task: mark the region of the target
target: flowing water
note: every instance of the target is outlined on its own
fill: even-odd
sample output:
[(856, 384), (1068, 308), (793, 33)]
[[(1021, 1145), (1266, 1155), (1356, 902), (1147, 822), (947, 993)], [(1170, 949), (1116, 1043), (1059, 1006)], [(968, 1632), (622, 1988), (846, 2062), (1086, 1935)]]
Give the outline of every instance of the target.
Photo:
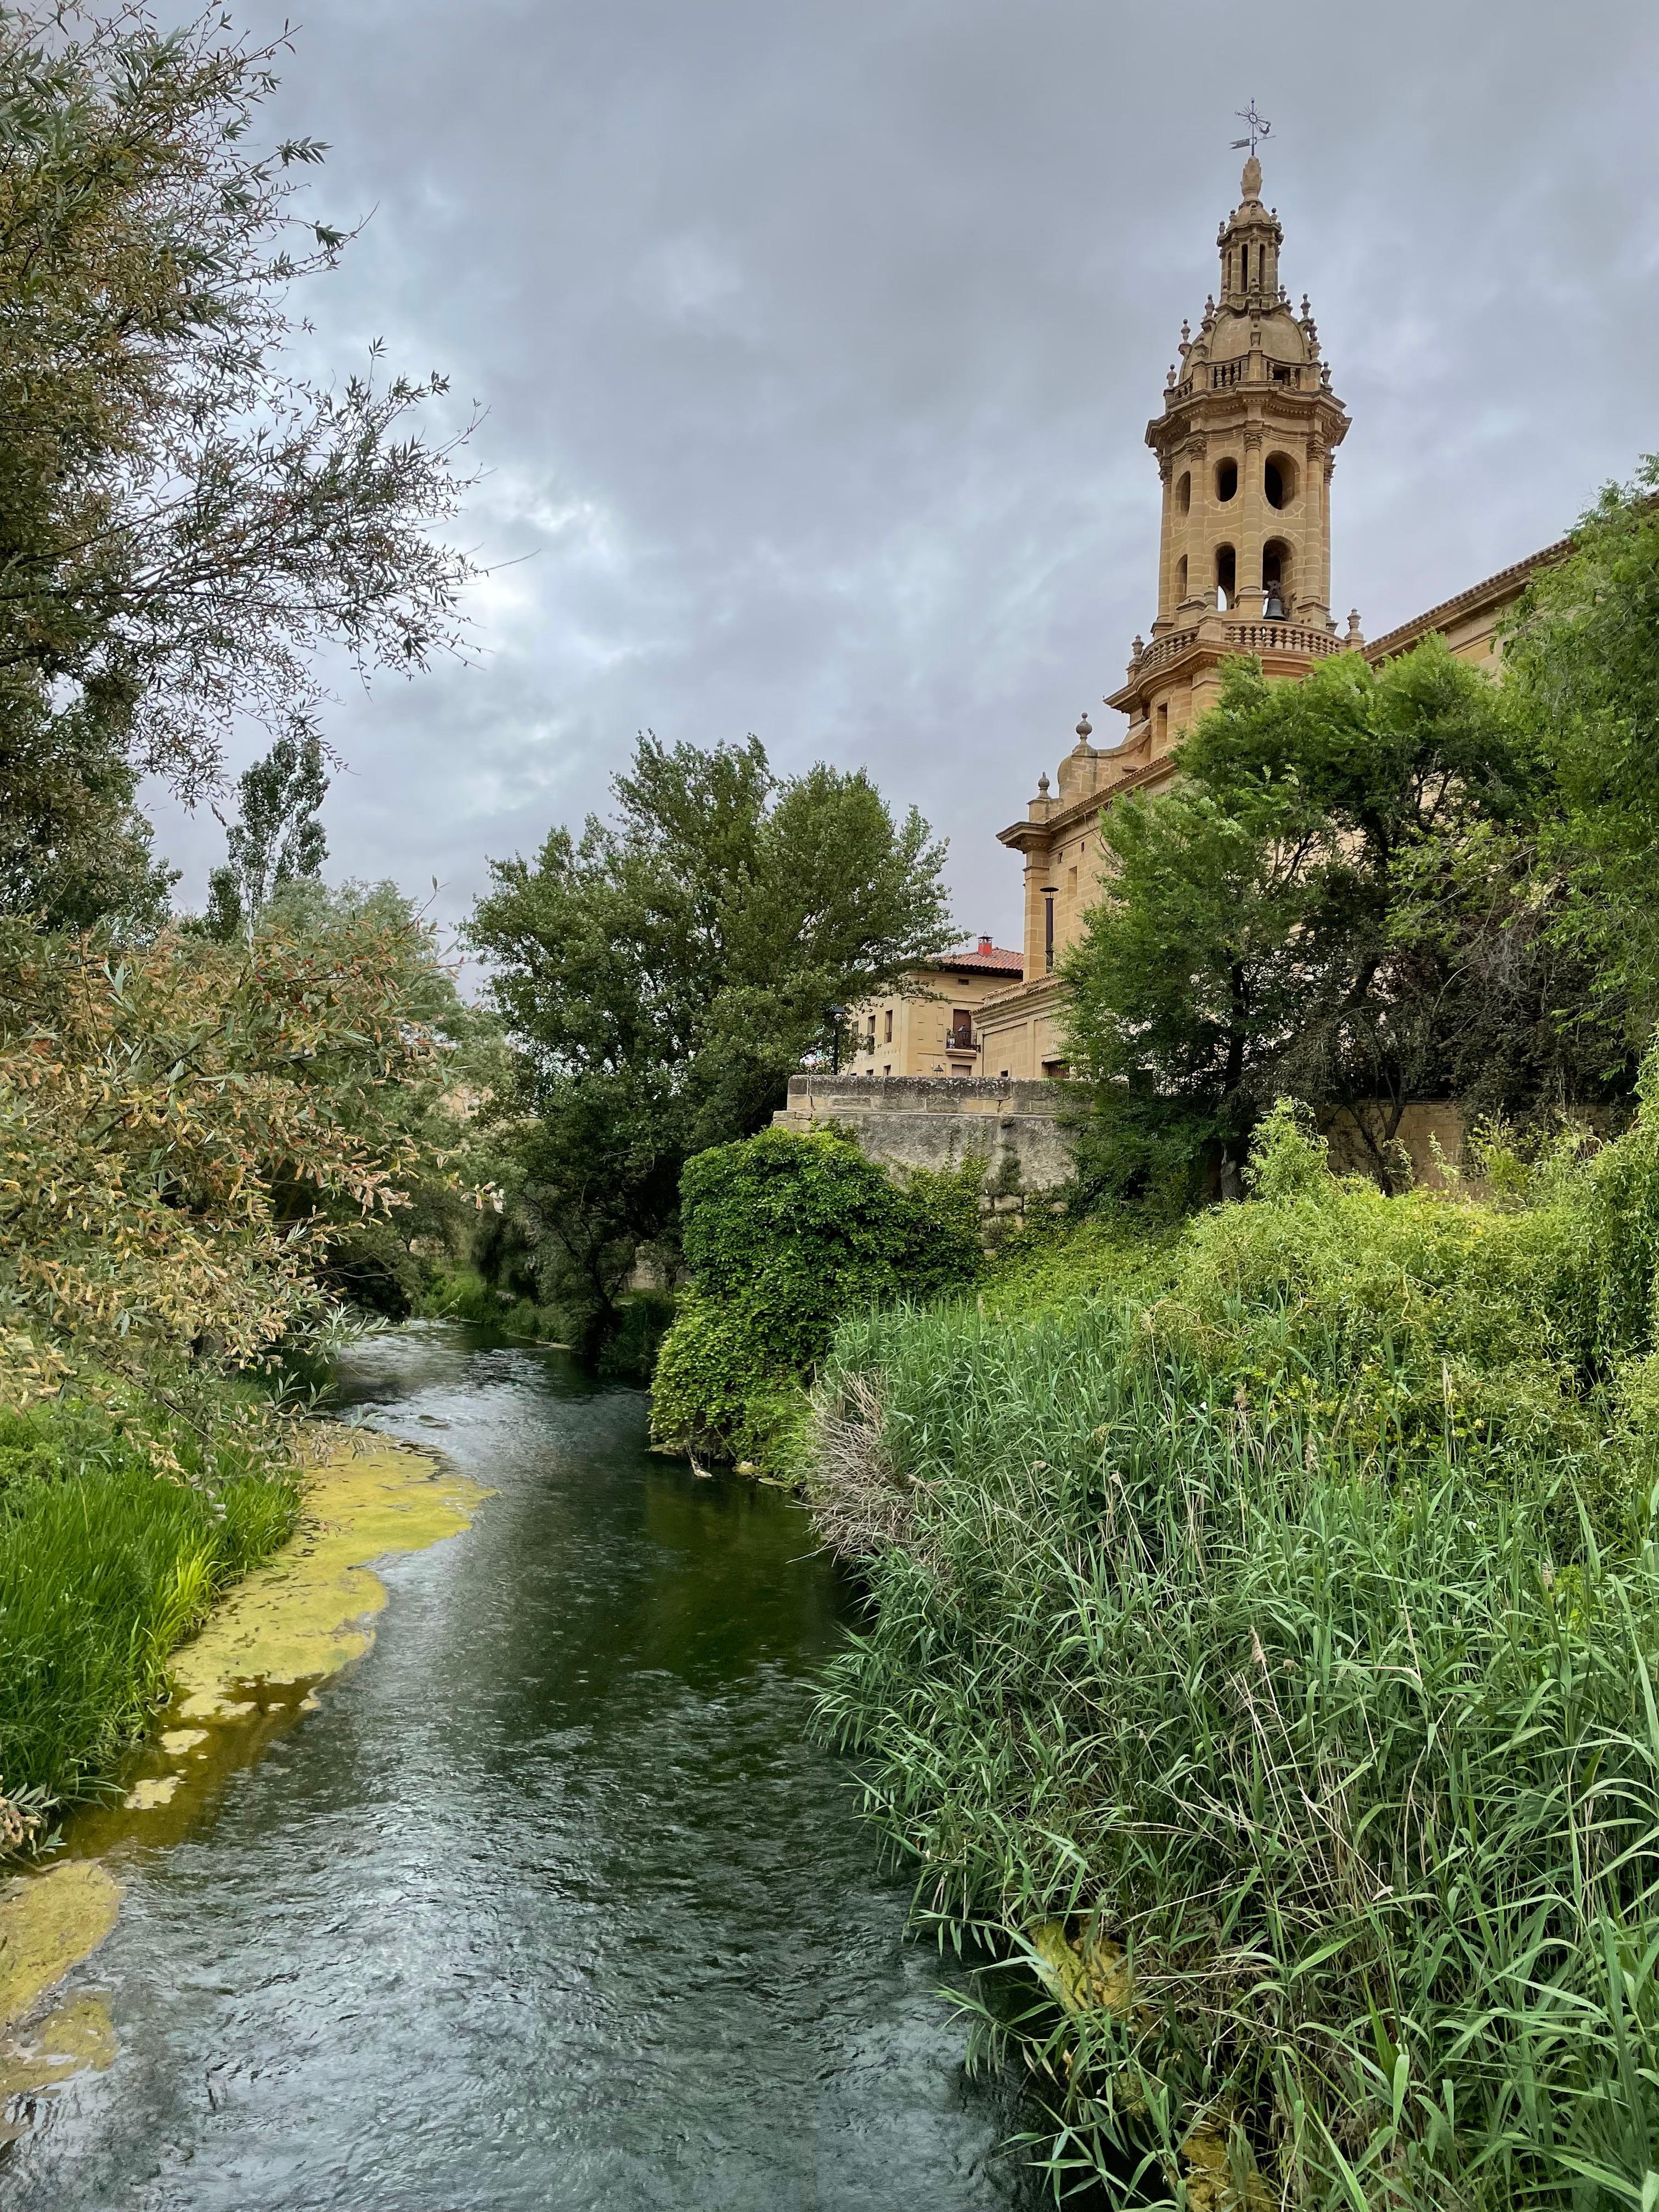
[(939, 1994), (948, 1966), (904, 1941), (905, 1887), (881, 1869), (845, 1765), (805, 1741), (814, 1673), (845, 1632), (849, 1594), (787, 1498), (647, 1455), (642, 1397), (589, 1386), (562, 1355), (506, 1346), (443, 1324), (367, 1340), (343, 1362), (338, 1399), (350, 1417), (441, 1450), (495, 1492), (467, 1534), (382, 1568), (392, 1594), (371, 1655), (224, 1786), (182, 1839), (125, 1848), (114, 1868), (128, 1891), (118, 1926), (74, 1985), (106, 1993), (116, 2056), (35, 2102), (30, 2130), (0, 2155), (0, 2201), (9, 2212), (968, 2212), (1027, 2201), (995, 2146), (1014, 2124), (1005, 2091), (963, 2075), (964, 2027)]

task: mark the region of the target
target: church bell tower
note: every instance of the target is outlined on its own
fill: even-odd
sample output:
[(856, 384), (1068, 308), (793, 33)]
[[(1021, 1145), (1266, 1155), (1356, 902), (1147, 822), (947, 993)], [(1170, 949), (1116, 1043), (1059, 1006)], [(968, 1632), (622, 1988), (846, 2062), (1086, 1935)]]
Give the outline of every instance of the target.
[(1146, 439), (1158, 458), (1163, 491), (1157, 610), (1148, 643), (1137, 638), (1125, 685), (1107, 702), (1129, 714), (1127, 746), (1155, 760), (1216, 694), (1220, 661), (1229, 653), (1255, 653), (1269, 676), (1304, 675), (1312, 660), (1358, 641), (1357, 630), (1339, 639), (1330, 608), (1329, 494), (1334, 453), (1348, 428), (1305, 295), (1297, 313), (1279, 279), (1283, 225), (1261, 199), (1261, 167), (1253, 151), (1243, 171), (1241, 202), (1218, 230), (1219, 289), (1207, 300), (1197, 334), (1183, 323), (1178, 366), (1170, 366), (1162, 410), (1148, 425)]
[(1185, 325), (1158, 413), (1146, 429), (1164, 487), (1156, 610), (1148, 640), (1136, 637), (1125, 683), (1104, 702), (1128, 718), (1120, 741), (1099, 746), (1086, 713), (1052, 783), (1045, 771), (1023, 817), (998, 834), (1024, 861), (1024, 982), (981, 1010), (985, 1072), (1031, 1078), (1066, 1073), (1060, 966), (1103, 882), (1102, 815), (1121, 796), (1164, 789), (1176, 774), (1172, 753), (1182, 733), (1217, 696), (1228, 658), (1253, 655), (1270, 678), (1304, 678), (1322, 657), (1363, 646), (1356, 615), (1340, 635), (1330, 609), (1329, 494), (1334, 453), (1348, 428), (1306, 300), (1294, 311), (1279, 279), (1282, 224), (1261, 198), (1261, 169), (1251, 143), (1238, 205), (1220, 227), (1218, 291), (1207, 301), (1196, 335)]

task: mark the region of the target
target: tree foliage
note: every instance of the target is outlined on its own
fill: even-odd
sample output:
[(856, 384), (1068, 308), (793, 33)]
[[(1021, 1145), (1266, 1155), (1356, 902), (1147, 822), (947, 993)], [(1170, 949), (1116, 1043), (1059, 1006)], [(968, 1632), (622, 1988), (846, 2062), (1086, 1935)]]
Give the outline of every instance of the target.
[(1659, 757), (1659, 456), (1648, 456), (1629, 486), (1609, 485), (1582, 520), (1568, 558), (1534, 577), (1516, 613), (1505, 655), (1507, 689), (1549, 777), (1553, 805), (1542, 828), (1542, 862), (1561, 885), (1553, 935), (1583, 964), (1587, 987), (1582, 1004), (1561, 1011), (1586, 1036), (1587, 1048), (1613, 1059), (1644, 1050), (1659, 1018), (1659, 792), (1653, 770)]
[(228, 946), (169, 928), (148, 943), (113, 948), (104, 936), (40, 936), (12, 921), (0, 936), (8, 991), (0, 1015), (0, 1311), (14, 1397), (53, 1387), (66, 1370), (88, 1360), (130, 1376), (185, 1358), (224, 1371), (268, 1364), (286, 1339), (321, 1309), (328, 1253), (346, 1224), (384, 1217), (408, 1204), (410, 1184), (432, 1168), (414, 1120), (442, 1078), (430, 944), (417, 922), (368, 900), (326, 919), (276, 913), (248, 941)]
[(228, 860), (210, 875), (208, 925), (212, 933), (227, 939), (256, 920), (271, 896), (295, 882), (319, 879), (327, 847), (318, 812), (330, 784), (323, 765), (320, 740), (314, 731), (280, 734), (265, 757), (249, 768), (239, 780), (240, 811), (228, 830)]
[(456, 601), (469, 566), (427, 528), (454, 507), (453, 441), (429, 441), (416, 418), (445, 391), (441, 378), (382, 377), (374, 361), (336, 387), (313, 384), (285, 364), (296, 286), (336, 264), (348, 233), (300, 216), (295, 198), (325, 149), (301, 137), (257, 152), (256, 129), (283, 44), (237, 37), (217, 7), (175, 30), (138, 5), (106, 11), (34, 0), (0, 14), (0, 901), (74, 924), (100, 910), (155, 915), (157, 879), (132, 803), (136, 773), (157, 770), (188, 797), (216, 780), (223, 732), (240, 716), (301, 739), (322, 696), (315, 649), (340, 645), (359, 667), (416, 668), (457, 640)]
[(511, 1109), (532, 1118), (515, 1147), (520, 1217), (537, 1248), (544, 1295), (574, 1297), (587, 1314), (606, 1316), (640, 1243), (672, 1236), (681, 1165), (693, 1153), (759, 1129), (782, 1100), (788, 1074), (825, 1035), (829, 1008), (890, 985), (950, 937), (940, 846), (915, 809), (897, 823), (866, 775), (817, 765), (797, 778), (779, 779), (757, 740), (709, 749), (665, 744), (647, 733), (614, 786), (615, 818), (590, 817), (580, 837), (556, 828), (534, 859), (491, 863), (492, 887), (473, 915), (471, 941), (492, 963), (492, 997), (518, 1048), (519, 1091)]
[(1563, 1036), (1553, 1010), (1580, 982), (1575, 952), (1552, 927), (1561, 895), (1538, 866), (1538, 830), (1548, 778), (1503, 692), (1435, 638), (1376, 672), (1357, 655), (1333, 656), (1300, 684), (1267, 682), (1250, 660), (1227, 666), (1218, 702), (1177, 748), (1178, 783), (1169, 793), (1118, 804), (1103, 820), (1109, 887), (1066, 963), (1073, 1063), (1104, 1086), (1095, 1162), (1121, 1184), (1152, 1168), (1178, 1179), (1207, 1142), (1219, 1152), (1223, 1190), (1233, 1191), (1250, 1127), (1282, 1092), (1346, 1111), (1386, 1188), (1398, 1174), (1391, 1150), (1409, 1099), (1455, 1095), (1491, 1112), (1557, 1106), (1583, 1097), (1595, 1079)]

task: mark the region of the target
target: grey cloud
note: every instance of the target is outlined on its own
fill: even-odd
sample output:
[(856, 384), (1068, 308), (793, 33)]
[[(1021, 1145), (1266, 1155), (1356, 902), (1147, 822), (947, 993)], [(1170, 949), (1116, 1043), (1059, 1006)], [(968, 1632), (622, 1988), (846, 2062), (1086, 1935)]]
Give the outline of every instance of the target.
[[(1276, 124), (1264, 161), (1293, 293), (1309, 290), (1353, 425), (1336, 476), (1334, 592), (1376, 632), (1559, 534), (1602, 482), (1657, 445), (1654, 92), (1659, 19), (1649, 4), (1328, 6), (1312, 11), (1083, 0), (612, 0), (538, 7), (525, 0), (331, 0), (299, 34), (276, 118), (332, 142), (319, 211), (375, 214), (343, 269), (309, 298), (318, 357), (346, 369), (378, 332), (400, 364), (442, 367), (489, 408), (464, 538), (501, 569), (478, 601), (479, 665), (342, 693), (331, 733), (349, 763), (327, 810), (336, 869), (444, 884), (441, 911), (463, 914), (491, 855), (524, 848), (596, 804), (640, 726), (704, 742), (757, 731), (781, 766), (860, 762), (947, 833), (963, 927), (1015, 931), (1018, 868), (994, 842), (1151, 619), (1158, 481), (1141, 440), (1180, 326), (1212, 287), (1214, 228), (1237, 193), (1233, 112), (1253, 93)], [(163, 830), (197, 895), (220, 833), (162, 808)]]

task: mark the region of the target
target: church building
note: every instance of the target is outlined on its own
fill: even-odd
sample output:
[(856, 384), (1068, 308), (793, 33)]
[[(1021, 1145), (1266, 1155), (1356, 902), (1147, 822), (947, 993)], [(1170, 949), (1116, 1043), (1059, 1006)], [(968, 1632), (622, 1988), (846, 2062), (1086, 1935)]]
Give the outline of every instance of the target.
[(1053, 782), (1044, 772), (1023, 817), (1000, 833), (1000, 842), (1023, 857), (1024, 889), (1022, 981), (987, 997), (975, 1012), (971, 1073), (1013, 1080), (1066, 1075), (1056, 964), (1100, 895), (1100, 817), (1121, 793), (1158, 791), (1173, 778), (1171, 751), (1184, 728), (1218, 696), (1221, 664), (1230, 654), (1255, 655), (1267, 677), (1302, 678), (1322, 657), (1353, 651), (1381, 661), (1439, 630), (1459, 656), (1485, 664), (1498, 653), (1497, 627), (1535, 569), (1565, 552), (1565, 539), (1425, 612), (1367, 647), (1355, 612), (1340, 627), (1330, 605), (1331, 490), (1336, 452), (1350, 428), (1305, 295), (1296, 310), (1280, 281), (1281, 222), (1261, 200), (1261, 167), (1253, 151), (1243, 169), (1241, 202), (1218, 230), (1218, 283), (1194, 333), (1186, 323), (1158, 412), (1146, 428), (1163, 483), (1155, 613), (1147, 638), (1135, 637), (1124, 683), (1103, 702), (1127, 720), (1117, 742), (1098, 746), (1086, 713)]

